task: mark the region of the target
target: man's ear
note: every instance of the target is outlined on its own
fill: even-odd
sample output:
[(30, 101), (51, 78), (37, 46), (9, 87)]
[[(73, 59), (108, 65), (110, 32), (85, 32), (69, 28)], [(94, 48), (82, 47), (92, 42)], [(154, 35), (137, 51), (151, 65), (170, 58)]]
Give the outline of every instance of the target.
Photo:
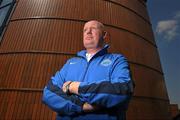
[(103, 37), (104, 41), (106, 38), (108, 33), (106, 32), (108, 31), (103, 31)]
[(106, 31), (103, 32), (103, 37), (104, 43), (110, 44), (110, 34)]

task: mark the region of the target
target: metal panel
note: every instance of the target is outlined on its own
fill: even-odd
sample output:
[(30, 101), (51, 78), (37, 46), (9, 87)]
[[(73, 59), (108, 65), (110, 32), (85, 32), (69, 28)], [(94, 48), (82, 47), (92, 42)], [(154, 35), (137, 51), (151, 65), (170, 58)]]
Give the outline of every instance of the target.
[(147, 11), (145, 1), (143, 0), (61, 0), (17, 0), (17, 5), (8, 26), (0, 45), (0, 115), (0, 119), (55, 119), (55, 113), (50, 110), (41, 103), (42, 89), (53, 74), (60, 69), (67, 59), (75, 55), (77, 51), (83, 49), (82, 38), (82, 30), (85, 22), (92, 19), (96, 19), (104, 23), (111, 36), (108, 42), (110, 43), (110, 52), (121, 53), (125, 55), (128, 59), (136, 85), (135, 92), (133, 99), (130, 103), (127, 115), (128, 119), (170, 119), (169, 108), (169, 100), (163, 76), (163, 72), (161, 66), (157, 49)]
[[(58, 18), (58, 17), (63, 18), (82, 20), (98, 19), (104, 23), (125, 29), (130, 31), (138, 35), (143, 37), (148, 40), (154, 43), (153, 34), (151, 30), (151, 27), (148, 22), (144, 20), (145, 19), (148, 20), (148, 18), (143, 17), (144, 19), (141, 19), (143, 18), (138, 15), (141, 13), (134, 12), (133, 8), (129, 9), (126, 8), (130, 7), (125, 5), (129, 3), (127, 2), (123, 2), (119, 3), (119, 5), (108, 1), (100, 0), (78, 0), (78, 2), (74, 0), (64, 0), (66, 1), (60, 0), (55, 0), (51, 1), (47, 0), (40, 0), (36, 1), (30, 0), (26, 1), (20, 0), (17, 7), (12, 19), (19, 19), (33, 17), (38, 17), (40, 16)], [(141, 8), (141, 11), (145, 11), (146, 9), (142, 7), (139, 6), (140, 2), (136, 1), (138, 0), (133, 0), (134, 5), (137, 5), (140, 10)], [(27, 7), (30, 6), (32, 7)], [(125, 6), (127, 7), (122, 7)], [(67, 9), (70, 8), (72, 9)]]

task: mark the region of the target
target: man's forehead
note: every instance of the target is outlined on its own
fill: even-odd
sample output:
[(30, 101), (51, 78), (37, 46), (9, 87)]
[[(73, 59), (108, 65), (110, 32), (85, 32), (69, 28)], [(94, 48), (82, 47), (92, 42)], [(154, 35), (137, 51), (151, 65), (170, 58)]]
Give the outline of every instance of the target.
[(93, 20), (93, 21), (86, 22), (84, 26), (85, 27), (92, 26), (99, 27), (103, 24), (97, 21)]

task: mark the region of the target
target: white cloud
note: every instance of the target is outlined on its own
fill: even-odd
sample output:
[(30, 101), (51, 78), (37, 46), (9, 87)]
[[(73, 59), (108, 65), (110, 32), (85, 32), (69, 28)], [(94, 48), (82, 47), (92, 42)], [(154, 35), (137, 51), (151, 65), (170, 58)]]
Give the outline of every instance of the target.
[(177, 11), (174, 17), (176, 19), (180, 19), (180, 11)]
[(173, 40), (178, 34), (177, 30), (178, 28), (178, 20), (174, 19), (170, 20), (163, 20), (158, 22), (156, 29), (156, 33), (159, 35), (163, 35), (164, 38), (169, 41)]
[(166, 31), (166, 34), (164, 35), (165, 39), (170, 40), (172, 40), (178, 35), (177, 30), (178, 26), (175, 26), (171, 29)]
[(159, 21), (157, 27), (156, 31), (157, 33), (161, 33), (172, 29), (172, 28), (177, 26), (177, 21), (175, 20), (166, 20), (164, 21)]

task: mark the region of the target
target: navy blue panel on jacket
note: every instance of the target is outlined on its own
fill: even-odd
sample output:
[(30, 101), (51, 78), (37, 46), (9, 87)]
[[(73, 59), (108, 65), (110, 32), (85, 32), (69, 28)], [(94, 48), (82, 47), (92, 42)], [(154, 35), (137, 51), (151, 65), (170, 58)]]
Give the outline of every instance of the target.
[[(107, 52), (108, 45), (105, 45), (104, 48), (99, 51), (93, 56), (89, 62), (87, 61), (86, 56), (86, 50), (83, 50), (77, 53), (77, 56), (72, 58), (68, 60), (61, 70), (56, 73), (51, 79), (45, 87), (43, 93), (43, 103), (50, 107), (53, 111), (57, 112), (57, 119), (63, 119), (84, 120), (82, 119), (89, 120), (93, 119), (106, 120), (104, 119), (110, 120), (125, 119), (126, 110), (133, 91), (133, 86), (130, 74), (129, 66), (127, 60), (123, 55), (119, 54), (112, 54)], [(63, 93), (62, 89), (63, 83), (70, 80), (73, 81), (77, 81), (81, 82), (78, 90), (79, 96), (74, 94), (70, 95)], [(90, 104), (101, 106), (99, 110), (87, 113), (82, 110), (82, 105), (86, 102)]]

